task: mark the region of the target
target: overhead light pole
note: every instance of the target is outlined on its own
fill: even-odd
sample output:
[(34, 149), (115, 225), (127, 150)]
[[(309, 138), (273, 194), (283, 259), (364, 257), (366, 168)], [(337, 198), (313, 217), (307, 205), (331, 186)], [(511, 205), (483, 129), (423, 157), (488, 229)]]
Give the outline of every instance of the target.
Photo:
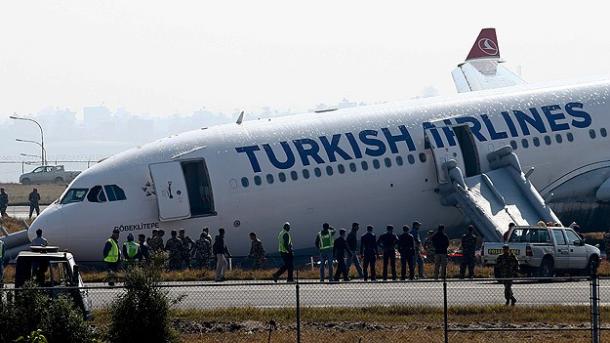
[[(41, 158), (42, 165), (46, 165), (46, 161), (45, 157), (46, 153), (44, 146), (40, 143), (35, 141), (19, 139), (16, 139), (17, 142), (30, 143), (35, 144), (41, 147), (42, 155), (40, 156), (35, 156)], [(24, 155), (23, 153), (22, 155)]]
[[(41, 141), (40, 143), (36, 142), (35, 143), (41, 146), (41, 156), (42, 164), (45, 165), (47, 160), (46, 155), (46, 151), (44, 147), (44, 134), (43, 129), (39, 122), (33, 119), (25, 117), (18, 116), (15, 114), (9, 117), (9, 119), (30, 121), (34, 123), (39, 127), (41, 136)], [(19, 141), (23, 141), (21, 140), (16, 140)]]

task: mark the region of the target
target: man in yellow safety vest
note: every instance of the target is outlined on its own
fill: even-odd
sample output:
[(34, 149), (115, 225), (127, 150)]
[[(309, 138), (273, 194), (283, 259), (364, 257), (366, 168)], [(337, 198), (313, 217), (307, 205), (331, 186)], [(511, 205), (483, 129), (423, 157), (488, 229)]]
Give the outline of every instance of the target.
[(324, 223), (322, 231), (319, 232), (316, 238), (315, 245), (319, 249), (320, 255), (319, 261), (320, 263), (319, 271), (320, 275), (320, 282), (324, 282), (325, 276), (325, 262), (328, 266), (329, 275), (328, 273), (329, 282), (333, 282), (333, 259), (334, 237), (335, 231), (328, 223)]
[(108, 270), (108, 286), (114, 286), (116, 276), (115, 274), (119, 268), (121, 259), (121, 255), (118, 243), (119, 233), (120, 233), (118, 229), (114, 229), (110, 238), (106, 241), (103, 252), (104, 260)]
[(280, 276), (286, 271), (288, 271), (287, 282), (294, 282), (293, 273), (294, 266), (293, 263), (293, 246), (291, 236), (289, 232), (290, 230), (290, 223), (286, 222), (283, 227), (278, 236), (278, 244), (279, 242), (278, 250), (281, 256), (283, 261), (283, 265), (273, 274), (273, 281), (277, 282)]
[(142, 260), (141, 259), (140, 245), (134, 241), (134, 237), (132, 233), (129, 233), (128, 238), (127, 236), (127, 241), (123, 243), (123, 247), (122, 251), (124, 258), (129, 264), (133, 264), (136, 261)]

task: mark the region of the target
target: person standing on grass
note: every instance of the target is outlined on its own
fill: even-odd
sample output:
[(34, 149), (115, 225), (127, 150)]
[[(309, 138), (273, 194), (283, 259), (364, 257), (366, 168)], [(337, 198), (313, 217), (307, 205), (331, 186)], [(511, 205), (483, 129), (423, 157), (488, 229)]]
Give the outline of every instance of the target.
[(140, 244), (135, 242), (133, 234), (129, 232), (127, 239), (127, 241), (123, 243), (123, 248), (122, 252), (125, 260), (128, 265), (133, 265), (140, 255)]
[(449, 241), (448, 236), (444, 233), (445, 228), (444, 225), (439, 225), (437, 231), (431, 238), (431, 242), (435, 253), (434, 256), (434, 260), (435, 264), (434, 269), (434, 276), (435, 280), (438, 280), (439, 270), (442, 278), (445, 279), (446, 277), (447, 257), (448, 253)]
[(182, 268), (190, 268), (191, 266), (190, 256), (194, 245), (194, 241), (188, 236), (185, 235), (185, 231), (184, 229), (180, 229), (178, 233), (178, 237), (182, 242)]
[(150, 258), (150, 248), (147, 242), (146, 241), (146, 236), (143, 234), (139, 234), (138, 236), (139, 250), (140, 252), (137, 260), (149, 262)]
[(277, 282), (280, 276), (286, 271), (288, 272), (287, 278), (287, 282), (294, 282), (293, 271), (294, 267), (293, 262), (294, 255), (293, 254), (293, 245), (290, 233), (291, 228), (290, 223), (286, 222), (283, 227), (278, 236), (278, 244), (279, 242), (278, 250), (280, 254), (283, 261), (283, 265), (272, 275), (274, 282)]
[(220, 227), (219, 233), (215, 238), (213, 246), (213, 252), (216, 258), (216, 270), (215, 281), (218, 282), (224, 281), (224, 275), (228, 264), (227, 259), (231, 257), (228, 249), (225, 243), (225, 229)]
[(423, 246), (420, 234), (421, 223), (417, 221), (412, 222), (411, 234), (414, 238), (415, 244), (415, 262), (417, 269), (419, 279), (425, 279), (424, 262), (422, 251), (423, 251)]
[(3, 241), (1, 239), (0, 242), (0, 289), (3, 288), (4, 288), (3, 278), (4, 270), (4, 263), (5, 249), (5, 245)]
[(501, 281), (504, 285), (504, 293), (506, 301), (505, 305), (509, 305), (509, 302), (513, 307), (516, 302), (512, 289), (512, 285), (513, 281), (512, 278), (516, 276), (518, 272), (518, 262), (514, 254), (510, 250), (508, 244), (503, 244), (503, 253), (499, 255), (496, 261), (497, 276), (501, 279)]
[(29, 194), (28, 198), (29, 202), (29, 219), (33, 218), (32, 217), (33, 212), (36, 211), (36, 216), (38, 217), (40, 213), (39, 202), (41, 198), (39, 192), (38, 194), (37, 188), (33, 188), (33, 191)]
[(256, 233), (252, 232), (249, 235), (251, 242), (251, 247), (250, 252), (248, 257), (252, 259), (253, 262), (252, 269), (256, 270), (261, 268), (265, 260), (266, 253), (260, 239), (258, 239)]
[(334, 239), (333, 237), (335, 232), (328, 223), (324, 223), (323, 228), (316, 237), (315, 244), (319, 251), (320, 256), (319, 260), (320, 264), (319, 272), (320, 276), (320, 282), (324, 282), (325, 278), (325, 263), (328, 263), (329, 282), (333, 281), (333, 255)]
[(339, 281), (341, 275), (343, 275), (343, 281), (350, 281), (348, 275), (348, 271), (345, 262), (345, 255), (346, 251), (349, 251), (345, 237), (346, 230), (342, 228), (339, 231), (339, 236), (334, 242), (333, 250), (334, 256), (338, 263), (337, 269), (334, 278), (335, 281)]
[(119, 236), (120, 232), (118, 229), (114, 229), (110, 238), (106, 242), (104, 247), (103, 252), (104, 261), (107, 267), (108, 273), (107, 279), (109, 286), (114, 286), (116, 279), (116, 274), (119, 268), (121, 259), (121, 254), (118, 243)]
[(46, 238), (43, 237), (43, 233), (42, 229), (37, 229), (36, 232), (36, 237), (32, 240), (31, 245), (32, 246), (48, 246), (48, 242)]
[(410, 229), (406, 224), (403, 228), (403, 233), (399, 236), (398, 241), (398, 249), (401, 256), (401, 280), (406, 280), (406, 270), (407, 264), (409, 269), (409, 279), (413, 281), (415, 274), (415, 241), (413, 237), (410, 233)]
[(174, 229), (171, 232), (171, 238), (166, 242), (165, 249), (169, 255), (169, 269), (173, 271), (182, 269), (183, 242), (177, 237), (177, 233)]
[(373, 226), (369, 225), (367, 227), (367, 233), (361, 236), (360, 254), (363, 256), (363, 280), (367, 281), (370, 275), (371, 281), (376, 281), (376, 260), (378, 251), (377, 248), (377, 242), (376, 237), (373, 231), (374, 230)]
[(475, 254), (477, 238), (474, 233), (474, 226), (469, 224), (466, 234), (464, 234), (461, 240), (462, 252), (463, 257), (460, 266), (460, 277), (462, 280), (465, 276), (466, 267), (468, 270), (468, 276), (470, 279), (474, 279)]
[(8, 206), (9, 202), (9, 198), (7, 193), (6, 193), (4, 188), (0, 188), (0, 218), (4, 218), (8, 217), (7, 212), (6, 213)]
[(388, 264), (390, 265), (392, 276), (392, 280), (397, 280), (396, 263), (396, 252), (395, 248), (398, 241), (398, 237), (393, 232), (394, 227), (391, 225), (386, 226), (386, 233), (382, 234), (378, 239), (377, 244), (382, 248), (383, 252), (383, 280), (387, 282), (388, 274)]
[(359, 223), (353, 223), (351, 230), (346, 239), (348, 248), (347, 252), (347, 266), (348, 274), (352, 264), (354, 264), (358, 275), (361, 279), (363, 276), (363, 272), (358, 255), (358, 241), (357, 232), (359, 229)]

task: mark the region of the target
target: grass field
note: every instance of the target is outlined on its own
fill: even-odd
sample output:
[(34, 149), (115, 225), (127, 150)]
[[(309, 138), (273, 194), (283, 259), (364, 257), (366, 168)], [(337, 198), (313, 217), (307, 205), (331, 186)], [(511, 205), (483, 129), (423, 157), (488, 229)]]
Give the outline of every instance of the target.
[[(441, 308), (401, 306), (388, 307), (381, 306), (360, 308), (304, 308), (301, 312), (302, 342), (320, 342), (330, 340), (334, 342), (443, 342), (443, 313)], [(538, 328), (550, 329), (554, 328), (573, 329), (559, 332), (544, 331), (532, 332), (449, 332), (450, 342), (590, 342), (590, 331), (575, 331), (589, 326), (589, 308), (585, 306), (542, 306), (538, 307), (472, 306), (462, 306), (449, 308), (449, 329), (480, 329), (509, 327), (515, 329)], [(184, 342), (296, 342), (295, 309), (269, 309), (235, 308), (233, 309), (186, 311), (172, 311), (172, 322)], [(106, 310), (95, 312), (95, 326), (104, 331), (108, 327), (109, 316)], [(610, 310), (604, 307), (601, 318), (608, 318)], [(604, 333), (604, 338), (610, 338), (609, 333)]]
[(26, 204), (28, 201), (28, 196), (33, 188), (37, 188), (41, 197), (40, 204), (49, 204), (58, 199), (65, 189), (67, 185), (59, 184), (52, 184), (30, 185), (23, 185), (16, 183), (0, 183), (0, 187), (5, 189), (5, 191), (9, 196), (9, 200), (10, 204)]

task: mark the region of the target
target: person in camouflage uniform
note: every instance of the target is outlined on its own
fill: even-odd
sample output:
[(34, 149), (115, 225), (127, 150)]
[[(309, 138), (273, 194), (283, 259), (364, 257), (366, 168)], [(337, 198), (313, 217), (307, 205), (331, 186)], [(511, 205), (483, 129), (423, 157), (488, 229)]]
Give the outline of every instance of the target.
[(190, 268), (191, 264), (190, 258), (191, 254), (191, 251), (195, 243), (189, 236), (185, 236), (185, 230), (181, 229), (178, 234), (178, 238), (182, 241), (183, 246), (182, 247), (182, 268)]
[(474, 233), (474, 226), (469, 225), (466, 234), (464, 234), (461, 240), (462, 253), (463, 255), (460, 267), (460, 277), (462, 280), (465, 276), (466, 268), (468, 268), (468, 276), (470, 279), (474, 278), (475, 257), (475, 253), (477, 241), (477, 238)]
[(177, 233), (174, 229), (171, 232), (171, 238), (166, 242), (165, 249), (169, 255), (169, 266), (170, 270), (177, 270), (181, 269), (182, 264), (183, 244), (181, 240), (177, 237)]
[(497, 273), (498, 278), (503, 279), (500, 281), (504, 284), (505, 290), (504, 292), (507, 306), (509, 303), (513, 306), (517, 303), (512, 290), (512, 286), (513, 280), (510, 279), (517, 275), (518, 269), (518, 262), (516, 258), (512, 253), (509, 248), (508, 244), (504, 244), (503, 249), (503, 254), (499, 255), (496, 261), (496, 265)]
[(265, 261), (265, 255), (266, 253), (263, 247), (261, 240), (257, 238), (256, 234), (252, 231), (249, 235), (251, 242), (251, 247), (250, 252), (248, 257), (253, 260), (253, 264), (252, 268), (256, 270), (256, 269), (260, 269)]
[(212, 245), (211, 241), (211, 237), (208, 232), (208, 228), (204, 228), (200, 236), (200, 238), (196, 241), (192, 250), (193, 260), (193, 267), (198, 268), (208, 268), (212, 254), (211, 249)]

